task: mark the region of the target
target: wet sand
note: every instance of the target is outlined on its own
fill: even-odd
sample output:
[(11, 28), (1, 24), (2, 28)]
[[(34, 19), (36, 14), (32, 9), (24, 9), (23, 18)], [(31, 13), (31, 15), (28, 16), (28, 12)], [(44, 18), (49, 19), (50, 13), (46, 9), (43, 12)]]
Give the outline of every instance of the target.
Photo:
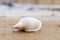
[[(25, 32), (12, 32), (12, 28), (11, 27), (18, 22), (19, 19), (11, 18), (4, 18), (0, 17), (0, 40), (60, 40), (60, 18), (59, 20), (57, 19), (53, 19), (53, 17), (51, 21), (50, 19), (48, 20), (43, 18), (42, 20), (41, 18), (42, 24), (43, 22), (42, 29), (40, 31), (36, 32), (29, 33)], [(36, 17), (39, 19), (41, 17)]]

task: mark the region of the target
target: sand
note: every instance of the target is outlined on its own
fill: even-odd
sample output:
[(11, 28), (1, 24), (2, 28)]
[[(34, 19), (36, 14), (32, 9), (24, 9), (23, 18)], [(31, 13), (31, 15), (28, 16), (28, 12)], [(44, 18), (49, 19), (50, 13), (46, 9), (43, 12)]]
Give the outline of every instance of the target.
[[(50, 21), (50, 19), (48, 20), (43, 18), (42, 20), (41, 18), (42, 24), (43, 22), (42, 29), (39, 31), (30, 33), (24, 32), (13, 32), (11, 27), (18, 22), (19, 19), (11, 18), (4, 18), (0, 17), (0, 40), (60, 40), (60, 18), (59, 20), (57, 19), (52, 18)], [(38, 19), (40, 18), (39, 16)]]

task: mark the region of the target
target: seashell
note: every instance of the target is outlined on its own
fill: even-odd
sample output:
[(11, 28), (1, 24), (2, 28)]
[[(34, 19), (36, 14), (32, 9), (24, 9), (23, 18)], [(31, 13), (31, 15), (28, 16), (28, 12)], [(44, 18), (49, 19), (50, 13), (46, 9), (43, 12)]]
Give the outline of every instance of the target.
[(24, 17), (21, 19), (20, 20), (17, 24), (13, 26), (13, 29), (23, 30), (27, 32), (31, 32), (38, 31), (41, 29), (42, 25), (41, 21), (36, 19), (32, 17)]

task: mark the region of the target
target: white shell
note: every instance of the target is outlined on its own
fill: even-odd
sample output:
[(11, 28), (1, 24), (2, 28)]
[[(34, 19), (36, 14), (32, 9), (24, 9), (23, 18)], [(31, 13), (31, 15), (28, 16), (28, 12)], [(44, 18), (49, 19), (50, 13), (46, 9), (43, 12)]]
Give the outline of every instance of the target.
[(37, 31), (41, 29), (42, 23), (41, 25), (41, 21), (31, 17), (26, 17), (22, 18), (15, 26), (12, 27), (16, 27), (20, 26), (18, 27), (24, 26), (25, 30), (25, 31), (29, 32), (33, 31)]

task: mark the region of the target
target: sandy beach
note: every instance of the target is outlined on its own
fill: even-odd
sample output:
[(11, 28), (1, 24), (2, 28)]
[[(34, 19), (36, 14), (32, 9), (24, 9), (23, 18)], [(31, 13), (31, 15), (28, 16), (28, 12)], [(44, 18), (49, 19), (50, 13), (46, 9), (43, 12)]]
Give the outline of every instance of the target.
[[(27, 33), (27, 32), (12, 32), (12, 28), (11, 27), (19, 21), (19, 19), (15, 19), (15, 18), (4, 18), (4, 17), (0, 17), (0, 40), (60, 40), (60, 19), (59, 18), (51, 17), (50, 18), (48, 17), (46, 20), (45, 17), (43, 17), (40, 19), (40, 17), (36, 17), (38, 19), (41, 20), (43, 25), (42, 25), (42, 29), (39, 31), (38, 32)], [(49, 19), (48, 18), (49, 18)]]

